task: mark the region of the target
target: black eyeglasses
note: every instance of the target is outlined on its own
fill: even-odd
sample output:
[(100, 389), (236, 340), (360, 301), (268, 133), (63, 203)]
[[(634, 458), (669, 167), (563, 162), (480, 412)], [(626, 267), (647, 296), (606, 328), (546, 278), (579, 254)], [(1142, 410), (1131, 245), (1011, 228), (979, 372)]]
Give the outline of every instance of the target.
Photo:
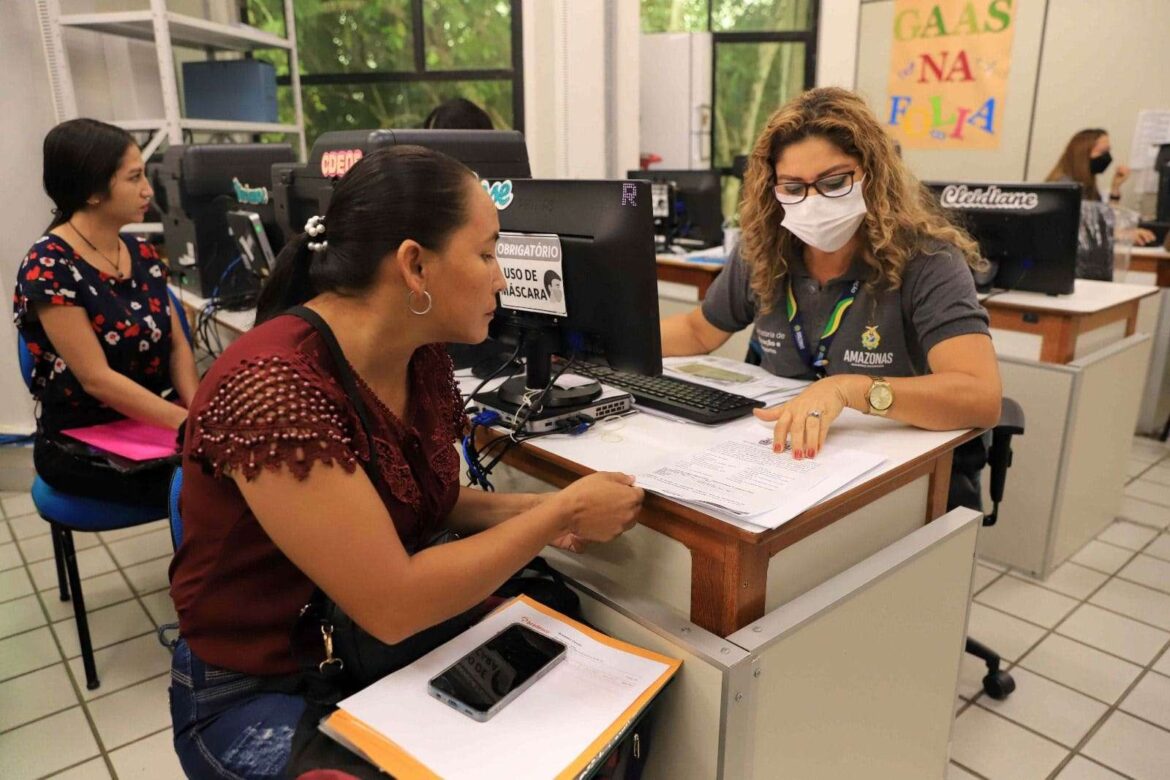
[(856, 170), (847, 172), (832, 174), (821, 178), (811, 183), (796, 180), (780, 182), (773, 187), (774, 194), (779, 202), (784, 205), (792, 205), (800, 203), (807, 198), (810, 188), (814, 188), (822, 196), (830, 198), (838, 198), (849, 194), (853, 189)]

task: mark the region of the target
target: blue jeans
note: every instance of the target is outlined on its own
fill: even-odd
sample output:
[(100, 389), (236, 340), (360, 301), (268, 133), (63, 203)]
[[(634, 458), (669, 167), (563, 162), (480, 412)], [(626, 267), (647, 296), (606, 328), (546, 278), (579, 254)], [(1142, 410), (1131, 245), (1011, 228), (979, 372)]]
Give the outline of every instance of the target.
[(289, 760), (293, 735), (306, 705), (304, 697), (280, 693), (264, 692), (264, 679), (213, 667), (197, 658), (181, 637), (173, 655), (170, 701), (176, 751), (183, 769), (189, 778), (221, 778), (246, 780), (280, 777)]

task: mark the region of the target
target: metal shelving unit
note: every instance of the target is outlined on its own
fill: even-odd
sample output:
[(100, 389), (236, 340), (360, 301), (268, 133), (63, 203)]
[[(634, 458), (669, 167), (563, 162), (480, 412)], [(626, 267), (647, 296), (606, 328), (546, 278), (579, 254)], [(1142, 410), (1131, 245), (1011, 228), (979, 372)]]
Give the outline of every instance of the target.
[[(131, 132), (148, 132), (152, 135), (143, 148), (143, 156), (148, 157), (164, 142), (171, 144), (183, 143), (183, 132), (206, 134), (279, 133), (297, 136), (302, 160), (306, 155), (293, 0), (284, 0), (287, 39), (241, 24), (226, 24), (167, 11), (165, 0), (150, 0), (148, 10), (77, 14), (61, 14), (59, 0), (36, 0), (57, 119), (63, 121), (78, 115), (71, 71), (62, 36), (64, 28), (80, 29), (137, 40), (154, 41), (163, 98), (164, 117), (117, 121), (113, 123)], [(216, 51), (245, 52), (276, 49), (287, 51), (289, 58), (290, 85), (293, 91), (295, 120), (293, 124), (226, 121), (183, 117), (181, 113), (173, 46), (205, 49), (212, 58)]]

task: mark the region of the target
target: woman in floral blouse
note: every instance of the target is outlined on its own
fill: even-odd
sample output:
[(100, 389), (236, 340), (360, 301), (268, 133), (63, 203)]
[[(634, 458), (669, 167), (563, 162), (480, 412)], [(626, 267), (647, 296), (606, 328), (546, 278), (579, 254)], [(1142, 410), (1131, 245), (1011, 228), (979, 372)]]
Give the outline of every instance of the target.
[[(130, 418), (178, 430), (199, 382), (193, 356), (167, 294), (167, 272), (150, 244), (118, 233), (125, 224), (141, 221), (153, 194), (145, 174), (143, 158), (131, 135), (116, 127), (90, 119), (74, 119), (56, 126), (45, 137), (43, 183), (55, 205), (54, 218), (47, 232), (33, 244), (18, 270), (14, 302), (14, 320), (33, 357), (32, 392), (39, 403), (38, 433), (33, 455), (37, 472), (46, 483), (74, 494), (131, 502), (164, 502), (168, 472), (160, 468), (122, 475), (60, 443), (59, 431)], [(174, 388), (173, 401), (162, 397), (164, 391)]]

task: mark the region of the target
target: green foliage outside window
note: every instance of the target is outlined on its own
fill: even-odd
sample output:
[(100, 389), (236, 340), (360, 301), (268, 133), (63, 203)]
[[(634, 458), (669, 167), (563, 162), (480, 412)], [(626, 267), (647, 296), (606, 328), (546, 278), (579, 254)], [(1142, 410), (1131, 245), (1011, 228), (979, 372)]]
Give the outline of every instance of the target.
[[(817, 0), (641, 0), (641, 20), (643, 33), (711, 31), (716, 34), (714, 58), (713, 166), (722, 168), (730, 166), (735, 156), (747, 153), (774, 110), (804, 89), (807, 43), (795, 41), (736, 41), (736, 34), (755, 33), (790, 33), (812, 30)], [(739, 191), (739, 181), (727, 176), (724, 185), (724, 214), (736, 213)]]
[(708, 31), (709, 0), (641, 0), (641, 29), (643, 33), (680, 32), (697, 32)]
[[(498, 129), (514, 127), (512, 79), (376, 81), (378, 73), (415, 74), (415, 37), (411, 0), (296, 0), (294, 6), (301, 77), (345, 75), (343, 83), (301, 84), (307, 144), (311, 145), (319, 134), (329, 130), (418, 127), (435, 106), (451, 97), (463, 97), (483, 107)], [(510, 0), (422, 0), (425, 71), (480, 70), (505, 71), (512, 69), (511, 10)], [(281, 36), (286, 35), (282, 0), (246, 0), (252, 25)], [(291, 123), (295, 115), (291, 86), (277, 88), (281, 121)], [(280, 50), (256, 54), (274, 64), (278, 77), (288, 77), (288, 55)]]

